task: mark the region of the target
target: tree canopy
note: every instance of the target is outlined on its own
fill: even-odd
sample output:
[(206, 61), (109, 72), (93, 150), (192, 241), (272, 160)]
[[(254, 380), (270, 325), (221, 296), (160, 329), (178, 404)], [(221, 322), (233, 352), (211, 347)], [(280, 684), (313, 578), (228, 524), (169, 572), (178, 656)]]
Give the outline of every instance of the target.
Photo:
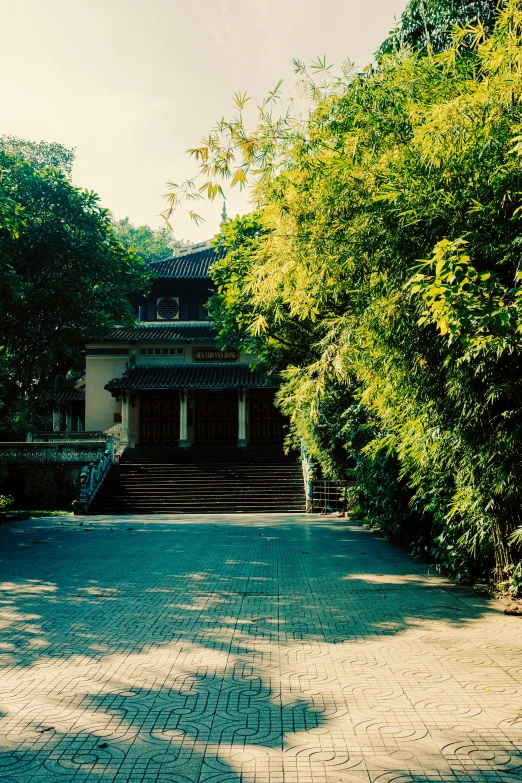
[(379, 50), (379, 55), (393, 52), (403, 48), (412, 48), (416, 50), (430, 50), (434, 53), (442, 52), (451, 45), (453, 33), (456, 27), (473, 28), (478, 25), (488, 33), (492, 31), (496, 16), (497, 0), (410, 0), (401, 17), (400, 23), (383, 43)]
[(171, 256), (175, 249), (186, 245), (187, 243), (181, 240), (177, 240), (168, 226), (164, 225), (157, 229), (153, 229), (146, 225), (136, 226), (130, 222), (129, 217), (114, 222), (114, 230), (116, 235), (125, 247), (131, 250), (145, 259), (159, 260)]
[(70, 149), (59, 143), (42, 141), (38, 142), (21, 138), (11, 135), (5, 135), (0, 137), (0, 149), (13, 155), (29, 161), (37, 169), (42, 169), (48, 166), (56, 168), (60, 170), (69, 177), (72, 173), (72, 169), (75, 157), (75, 149)]
[(0, 429), (21, 434), (32, 421), (38, 403), (48, 400), (56, 376), (82, 368), (84, 342), (97, 334), (101, 335), (116, 322), (132, 321), (133, 315), (127, 293), (147, 288), (148, 274), (141, 258), (126, 249), (114, 233), (110, 213), (100, 205), (97, 195), (73, 186), (62, 169), (27, 159), (0, 148)]
[(205, 181), (173, 194), (172, 206), (188, 192), (216, 197), (225, 181), (251, 184), (258, 214), (228, 222), (219, 238), (232, 252), (213, 268), (218, 290), (211, 309), (224, 343), (234, 341), (258, 352), (262, 360), (283, 372), (280, 405), (291, 418), (295, 445), (302, 442), (328, 476), (353, 475), (359, 500), (370, 523), (377, 524), (460, 579), (490, 573), (515, 592), (522, 583), (522, 570), (516, 532), (522, 523), (522, 333), (520, 247), (522, 175), (522, 2), (510, 0), (499, 10), (491, 33), (480, 23), (454, 30), (446, 48), (404, 46), (381, 57), (379, 64), (359, 73), (347, 64), (337, 76), (320, 60), (309, 70), (295, 62), (310, 108), (301, 115), (280, 109), (280, 91), (274, 91), (261, 106), (258, 126), (249, 128), (244, 118), (247, 96), (236, 96), (237, 115), (220, 121), (200, 147), (191, 150)]

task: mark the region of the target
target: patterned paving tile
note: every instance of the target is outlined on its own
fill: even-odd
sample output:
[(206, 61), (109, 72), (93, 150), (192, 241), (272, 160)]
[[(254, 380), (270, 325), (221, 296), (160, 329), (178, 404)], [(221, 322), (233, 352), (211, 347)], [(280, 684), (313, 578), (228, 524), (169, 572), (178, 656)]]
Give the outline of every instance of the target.
[(33, 521), (0, 527), (0, 783), (498, 783), (522, 780), (522, 620), (504, 615), (499, 605), (433, 576), (372, 533), (337, 519), (311, 516), (247, 515), (117, 517)]

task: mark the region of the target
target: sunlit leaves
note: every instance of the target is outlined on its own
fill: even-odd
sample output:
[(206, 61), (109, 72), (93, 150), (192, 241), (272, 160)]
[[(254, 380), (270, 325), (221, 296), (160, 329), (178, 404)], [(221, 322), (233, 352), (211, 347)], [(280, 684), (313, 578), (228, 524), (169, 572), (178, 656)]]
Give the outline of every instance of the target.
[(401, 23), (380, 48), (381, 55), (396, 51), (402, 47), (426, 51), (436, 54), (447, 50), (453, 39), (474, 47), (483, 39), (484, 34), (490, 33), (495, 19), (497, 0), (423, 0), (410, 0), (401, 18)]
[(244, 93), (235, 93), (233, 98), (233, 102), (236, 107), (241, 111), (244, 109), (247, 103), (250, 99), (246, 92)]
[(496, 273), (489, 271), (479, 273), (472, 264), (469, 256), (463, 252), (469, 243), (461, 239), (451, 241), (444, 239), (436, 245), (431, 259), (422, 263), (419, 271), (412, 277), (407, 286), (412, 294), (420, 294), (426, 305), (426, 310), (419, 320), (419, 325), (435, 323), (442, 336), (447, 336), (450, 344), (457, 339), (466, 348), (463, 359), (468, 359), (485, 351), (496, 351), (499, 355), (506, 350), (522, 350), (522, 288), (504, 286)]
[[(522, 397), (521, 240), (522, 170), (519, 157), (522, 122), (522, 2), (508, 0), (491, 37), (491, 16), (482, 25), (472, 13), (445, 34), (449, 48), (440, 45), (446, 11), (430, 3), (432, 46), (397, 50), (360, 74), (347, 65), (336, 75), (323, 58), (309, 68), (295, 60), (300, 89), (290, 112), (276, 89), (259, 108), (258, 123), (248, 127), (244, 116), (221, 121), (207, 140), (206, 153), (199, 156), (200, 175), (211, 182), (251, 184), (261, 215), (230, 224), (220, 237), (231, 252), (214, 269), (220, 293), (213, 301), (213, 315), (223, 340), (234, 340), (252, 350), (284, 376), (279, 401), (291, 419), (295, 446), (303, 439), (316, 460), (333, 475), (346, 476), (354, 464), (365, 504), (396, 533), (415, 522), (434, 533), (425, 546), (457, 576), (469, 574), (474, 562), (492, 568), (494, 554), (498, 579), (513, 573), (511, 534), (522, 523)], [(294, 108), (303, 97), (308, 102), (301, 114)], [(378, 477), (395, 484), (383, 489)]]

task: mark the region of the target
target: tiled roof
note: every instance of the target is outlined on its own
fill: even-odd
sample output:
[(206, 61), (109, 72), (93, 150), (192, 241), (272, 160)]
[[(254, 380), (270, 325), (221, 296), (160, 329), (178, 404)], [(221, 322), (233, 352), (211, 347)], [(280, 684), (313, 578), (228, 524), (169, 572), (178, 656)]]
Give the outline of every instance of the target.
[(179, 322), (175, 324), (170, 323), (168, 324), (141, 325), (128, 327), (115, 327), (103, 341), (119, 340), (130, 341), (153, 341), (170, 340), (189, 341), (212, 340), (217, 337), (211, 325), (207, 323), (196, 324)]
[(268, 380), (264, 374), (258, 370), (251, 371), (249, 364), (195, 364), (190, 364), (166, 366), (146, 366), (140, 365), (130, 368), (123, 377), (111, 380), (104, 388), (110, 391), (149, 389), (201, 388), (234, 388), (238, 387), (255, 388), (273, 388), (277, 385)]
[(182, 248), (176, 251), (173, 257), (159, 261), (151, 262), (150, 267), (160, 279), (200, 279), (209, 278), (209, 268), (215, 260), (222, 258), (227, 254), (223, 248), (216, 248), (208, 242), (193, 245), (187, 248)]
[(83, 388), (79, 389), (75, 388), (67, 388), (53, 391), (52, 395), (52, 399), (57, 402), (83, 401), (85, 398), (85, 389)]
[(56, 402), (64, 402), (83, 401), (85, 398), (85, 376), (79, 376), (75, 378), (62, 378), (51, 392), (51, 399)]

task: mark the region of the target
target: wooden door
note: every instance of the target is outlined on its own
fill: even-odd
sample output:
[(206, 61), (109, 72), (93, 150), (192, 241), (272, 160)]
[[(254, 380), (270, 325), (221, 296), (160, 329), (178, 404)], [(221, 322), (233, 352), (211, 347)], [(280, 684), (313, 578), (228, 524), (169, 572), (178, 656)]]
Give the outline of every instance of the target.
[(195, 441), (199, 444), (210, 444), (214, 445), (225, 444), (229, 445), (237, 443), (238, 429), (238, 394), (237, 389), (212, 392), (204, 390), (198, 390), (195, 395), (195, 416), (194, 420), (195, 432)]
[(275, 391), (271, 390), (250, 390), (248, 394), (249, 396), (250, 443), (254, 445), (277, 445), (282, 443), (284, 438), (284, 432), (285, 420), (283, 416), (274, 404)]
[(142, 392), (140, 396), (140, 445), (161, 445), (170, 446), (177, 445), (179, 440), (179, 433), (180, 403), (178, 390), (170, 391)]

